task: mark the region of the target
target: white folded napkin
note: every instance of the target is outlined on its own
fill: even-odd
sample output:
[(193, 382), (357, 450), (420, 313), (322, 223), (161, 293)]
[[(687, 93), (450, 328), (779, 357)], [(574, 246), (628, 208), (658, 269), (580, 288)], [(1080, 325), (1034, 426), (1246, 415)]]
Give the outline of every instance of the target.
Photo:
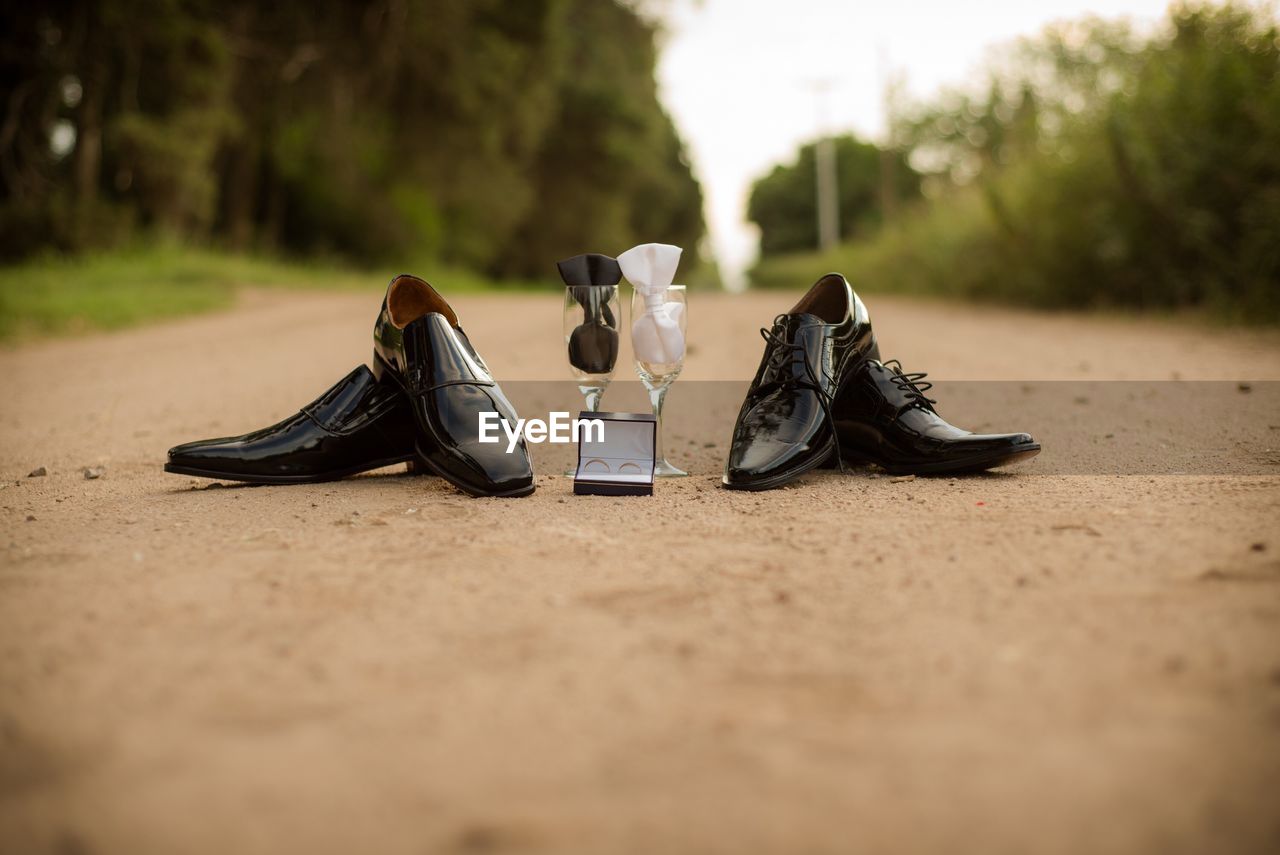
[(636, 359), (642, 362), (665, 364), (679, 362), (685, 354), (685, 337), (679, 326), (684, 309), (683, 303), (665, 301), (666, 289), (672, 284), (682, 251), (680, 247), (664, 244), (650, 243), (637, 246), (619, 255), (617, 261), (625, 277), (643, 297), (644, 313), (632, 321), (632, 341)]

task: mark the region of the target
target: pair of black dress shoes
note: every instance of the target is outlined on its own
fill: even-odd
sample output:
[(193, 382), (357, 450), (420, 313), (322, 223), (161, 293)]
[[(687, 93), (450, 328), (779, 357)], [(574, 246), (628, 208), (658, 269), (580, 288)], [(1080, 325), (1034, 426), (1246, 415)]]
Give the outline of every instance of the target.
[(814, 469), (858, 462), (873, 463), (894, 474), (940, 475), (979, 471), (1033, 457), (1041, 448), (1028, 433), (977, 435), (953, 426), (939, 416), (926, 392), (932, 387), (922, 372), (907, 373), (896, 360), (882, 361), (866, 308), (842, 275), (832, 273), (821, 278), (790, 312), (776, 317), (771, 329), (760, 329), (767, 347), (738, 417), (722, 483), (731, 489), (762, 490), (779, 487)]
[(360, 365), (311, 404), (278, 424), (240, 436), (187, 443), (170, 449), (166, 472), (261, 484), (298, 484), (328, 481), (403, 462), (418, 471), (434, 473), (470, 495), (512, 497), (529, 495), (535, 490), (531, 460), (522, 438), (508, 454), (507, 443), (480, 443), (477, 428), (480, 412), (496, 413), (511, 425), (517, 424), (516, 412), (465, 335), (452, 308), (426, 281), (404, 274), (391, 280), (374, 328), (374, 369)]

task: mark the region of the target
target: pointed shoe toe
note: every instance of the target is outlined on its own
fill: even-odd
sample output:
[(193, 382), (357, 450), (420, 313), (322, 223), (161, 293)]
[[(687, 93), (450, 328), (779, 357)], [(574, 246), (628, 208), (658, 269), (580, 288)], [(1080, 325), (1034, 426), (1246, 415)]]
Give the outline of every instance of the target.
[(496, 454), (491, 445), (477, 446), (464, 442), (445, 449), (439, 449), (424, 460), (428, 460), (432, 469), (458, 488), (472, 496), (510, 498), (527, 496), (535, 490), (534, 475), (528, 456), (518, 448), (508, 453), (501, 447)]
[(201, 472), (216, 472), (225, 477), (234, 477), (252, 469), (253, 463), (246, 455), (243, 442), (239, 437), (195, 441), (182, 444), (168, 450), (164, 471), (176, 474), (195, 474)]
[(757, 433), (749, 437), (738, 435), (733, 443), (721, 483), (729, 489), (764, 490), (781, 486), (820, 466), (831, 454), (835, 446), (834, 435), (824, 426), (820, 430), (797, 441), (775, 431)]

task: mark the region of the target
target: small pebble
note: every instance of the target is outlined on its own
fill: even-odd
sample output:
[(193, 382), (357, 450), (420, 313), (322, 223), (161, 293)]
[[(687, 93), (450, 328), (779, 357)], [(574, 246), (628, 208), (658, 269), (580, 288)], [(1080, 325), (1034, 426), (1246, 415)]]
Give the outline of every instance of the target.
[(34, 515), (28, 514), (26, 517), (26, 521), (29, 522), (36, 521), (37, 517)]
[(1266, 544), (1263, 542), (1255, 542), (1250, 547), (1251, 551), (1258, 552), (1264, 552), (1266, 549)]
[(105, 470), (103, 467), (87, 467), (82, 470), (84, 478), (87, 480), (94, 480), (102, 477)]
[(48, 472), (46, 466), (40, 466), (30, 472), (27, 477), (30, 478), (47, 476)]
[(916, 480), (916, 476), (913, 474), (891, 477), (890, 479), (890, 483), (899, 483), (908, 482)]
[(1250, 383), (1246, 382), (1239, 382), (1237, 385), (1237, 389), (1242, 393), (1247, 393), (1251, 391), (1252, 387)]

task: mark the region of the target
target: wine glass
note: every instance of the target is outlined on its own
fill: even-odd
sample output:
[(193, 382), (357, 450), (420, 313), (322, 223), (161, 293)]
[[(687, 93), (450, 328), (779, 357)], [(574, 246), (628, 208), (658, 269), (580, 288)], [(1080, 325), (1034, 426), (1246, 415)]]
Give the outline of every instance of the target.
[(637, 374), (648, 391), (653, 412), (656, 418), (655, 477), (679, 477), (689, 474), (667, 462), (663, 448), (663, 405), (668, 388), (680, 374), (684, 364), (687, 317), (686, 288), (682, 285), (672, 285), (662, 289), (632, 292), (632, 339)]
[[(601, 398), (611, 379), (615, 368), (619, 342), (620, 307), (617, 286), (566, 286), (563, 313), (563, 327), (570, 367), (589, 411), (599, 412)], [(566, 474), (573, 475), (576, 470), (570, 469)]]

